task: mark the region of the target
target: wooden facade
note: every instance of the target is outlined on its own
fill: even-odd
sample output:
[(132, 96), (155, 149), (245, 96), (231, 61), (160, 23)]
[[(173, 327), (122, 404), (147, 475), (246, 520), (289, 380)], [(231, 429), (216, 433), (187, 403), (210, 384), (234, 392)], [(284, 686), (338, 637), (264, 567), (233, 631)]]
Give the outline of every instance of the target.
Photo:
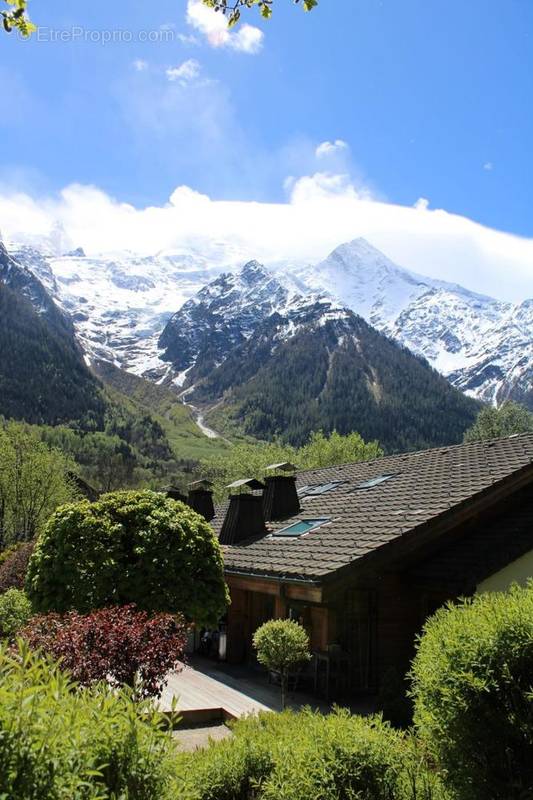
[(309, 633), (312, 651), (317, 654), (336, 652), (346, 654), (343, 670), (349, 672), (345, 686), (352, 692), (376, 692), (387, 673), (405, 674), (413, 657), (416, 638), (426, 618), (447, 601), (474, 594), (479, 582), (533, 549), (533, 481), (529, 480), (506, 497), (486, 503), (472, 514), (460, 514), (434, 537), (420, 536), (418, 546), (410, 539), (408, 547), (397, 547), (389, 556), (354, 564), (353, 568), (333, 573), (320, 582), (285, 580), (281, 577), (264, 577), (226, 573), (231, 596), (227, 627), (227, 658), (231, 663), (253, 662), (252, 635), (262, 623), (272, 618), (291, 618), (299, 620)]

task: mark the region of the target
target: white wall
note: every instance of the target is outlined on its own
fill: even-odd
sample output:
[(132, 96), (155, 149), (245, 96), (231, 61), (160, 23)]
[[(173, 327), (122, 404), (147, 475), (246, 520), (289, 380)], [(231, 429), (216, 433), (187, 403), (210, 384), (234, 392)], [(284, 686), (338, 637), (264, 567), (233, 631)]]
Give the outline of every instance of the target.
[(531, 551), (509, 564), (501, 570), (487, 578), (477, 586), (477, 592), (498, 591), (504, 591), (508, 589), (511, 583), (515, 582), (521, 585), (525, 585), (529, 579), (533, 579), (533, 551)]

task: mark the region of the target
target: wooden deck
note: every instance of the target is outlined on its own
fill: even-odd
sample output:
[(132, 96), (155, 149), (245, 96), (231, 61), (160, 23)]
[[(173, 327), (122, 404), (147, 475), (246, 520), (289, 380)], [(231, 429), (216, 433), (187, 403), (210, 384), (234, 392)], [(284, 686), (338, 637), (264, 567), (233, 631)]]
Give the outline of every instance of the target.
[(161, 708), (165, 711), (170, 710), (173, 698), (177, 698), (177, 710), (185, 721), (198, 723), (218, 719), (235, 719), (239, 717), (264, 711), (275, 710), (270, 706), (261, 702), (246, 693), (246, 688), (242, 691), (194, 667), (187, 665), (180, 672), (171, 674), (160, 701)]
[[(191, 663), (178, 672), (171, 675), (159, 703), (162, 711), (170, 711), (173, 698), (177, 699), (177, 710), (185, 723), (196, 724), (218, 720), (234, 719), (263, 711), (277, 711), (281, 709), (279, 687), (269, 685), (265, 675), (241, 669), (234, 669), (199, 658), (193, 658)], [(330, 705), (299, 692), (294, 695), (289, 695), (288, 705), (296, 709), (306, 706), (311, 706), (325, 712), (330, 711)]]

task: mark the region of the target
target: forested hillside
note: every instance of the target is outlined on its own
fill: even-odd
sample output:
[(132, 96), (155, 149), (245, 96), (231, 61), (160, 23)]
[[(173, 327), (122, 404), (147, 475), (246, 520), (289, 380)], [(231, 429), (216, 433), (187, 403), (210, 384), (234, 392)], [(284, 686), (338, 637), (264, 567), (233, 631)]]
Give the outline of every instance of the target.
[(307, 326), (288, 339), (276, 343), (276, 320), (272, 317), (199, 386), (194, 396), (204, 402), (224, 395), (224, 401), (214, 414), (236, 421), (247, 434), (268, 439), (277, 437), (296, 445), (303, 444), (313, 430), (336, 431), (344, 434), (357, 430), (366, 441), (377, 439), (388, 452), (422, 448), (461, 441), (464, 430), (473, 423), (480, 406), (454, 389), (424, 361), (372, 329), (362, 318), (349, 314), (344, 320), (327, 320), (324, 324)]
[(99, 383), (86, 367), (73, 337), (66, 331), (51, 325), (46, 316), (37, 313), (25, 297), (16, 293), (0, 282), (0, 413), (6, 417), (25, 420), (31, 423), (52, 425), (74, 421), (84, 429), (97, 429), (103, 426), (105, 406)]

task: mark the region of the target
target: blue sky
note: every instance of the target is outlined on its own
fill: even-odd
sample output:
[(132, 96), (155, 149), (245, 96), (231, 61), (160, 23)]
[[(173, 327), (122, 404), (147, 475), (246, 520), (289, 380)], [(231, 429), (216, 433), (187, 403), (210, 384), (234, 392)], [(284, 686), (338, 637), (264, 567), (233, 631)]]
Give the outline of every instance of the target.
[[(531, 78), (533, 74), (533, 2), (524, 0), (324, 0), (308, 15), (288, 0), (275, 0), (274, 18), (265, 24), (254, 9), (245, 16), (249, 27), (226, 37), (198, 12), (197, 0), (162, 0), (149, 4), (125, 0), (84, 3), (71, 0), (30, 0), (30, 10), (42, 29), (28, 42), (2, 37), (0, 63), (4, 97), (1, 133), (0, 186), (4, 192), (24, 191), (33, 197), (52, 195), (71, 183), (91, 184), (120, 201), (141, 207), (165, 204), (176, 186), (184, 184), (217, 200), (284, 202), (299, 177), (316, 173), (346, 176), (354, 190), (394, 205), (411, 206), (424, 197), (431, 207), (467, 217), (489, 227), (533, 238), (532, 192), (533, 182), (533, 112)], [(317, 156), (321, 142), (340, 143)], [(116, 41), (104, 43), (105, 31)]]

